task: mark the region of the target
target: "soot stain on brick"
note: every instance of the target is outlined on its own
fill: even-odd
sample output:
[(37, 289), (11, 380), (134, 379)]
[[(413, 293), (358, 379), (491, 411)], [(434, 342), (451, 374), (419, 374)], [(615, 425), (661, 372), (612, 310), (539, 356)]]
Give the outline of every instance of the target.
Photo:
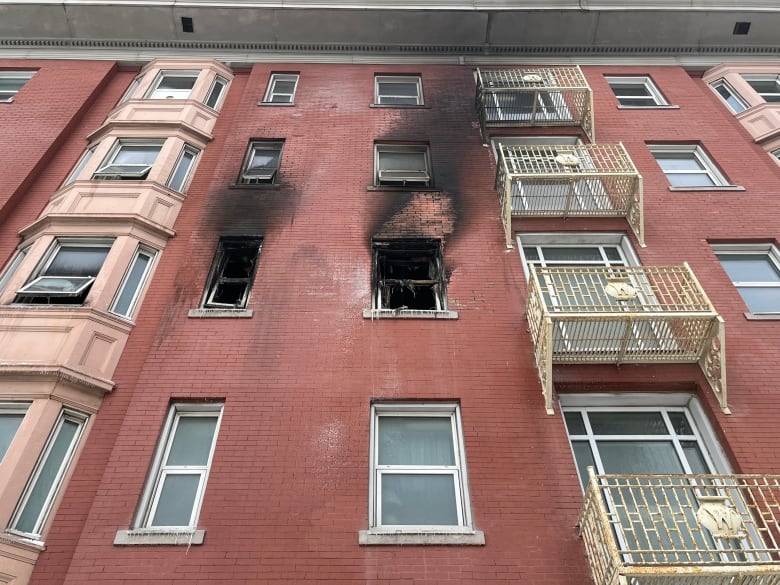
[(253, 235), (251, 234), (263, 235), (275, 227), (290, 225), (295, 220), (295, 212), (299, 198), (298, 193), (291, 187), (282, 185), (278, 188), (239, 189), (224, 188), (212, 195), (212, 202), (203, 219), (205, 230), (223, 235), (240, 234)]

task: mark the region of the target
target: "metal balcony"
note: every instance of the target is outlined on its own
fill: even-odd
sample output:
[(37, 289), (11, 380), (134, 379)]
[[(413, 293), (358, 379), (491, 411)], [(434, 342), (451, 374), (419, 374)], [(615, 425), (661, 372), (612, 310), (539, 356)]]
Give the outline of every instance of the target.
[(556, 145), (510, 145), (498, 144), (499, 157), (496, 181), (496, 187), (500, 201), (507, 245), (512, 247), (511, 217), (625, 217), (642, 245), (644, 241), (642, 178), (622, 144)]
[(530, 266), (527, 306), (527, 317), (535, 349), (535, 357), (548, 413), (552, 414), (552, 364), (692, 363), (699, 363), (724, 412), (728, 413), (725, 370), (725, 339), (723, 323), (690, 268), (686, 264), (681, 266), (611, 266), (566, 266), (546, 267)]
[(738, 475), (594, 475), (590, 467), (591, 479), (587, 487), (579, 523), (580, 534), (584, 541), (595, 585), (775, 585), (780, 582), (780, 476)]
[(487, 127), (576, 126), (580, 126), (591, 141), (595, 140), (593, 124), (593, 103), (592, 92), (579, 67), (554, 67), (505, 70), (477, 70), (477, 88), (475, 104), (479, 119), (483, 141), (488, 142)]

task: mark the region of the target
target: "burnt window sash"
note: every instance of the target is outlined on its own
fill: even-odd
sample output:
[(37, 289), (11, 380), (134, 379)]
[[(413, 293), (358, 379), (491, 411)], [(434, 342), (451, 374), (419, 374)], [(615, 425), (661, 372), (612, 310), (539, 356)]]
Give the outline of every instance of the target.
[(424, 310), (439, 311), (446, 310), (445, 277), (441, 253), (441, 243), (437, 240), (423, 240), (410, 239), (391, 241), (375, 241), (373, 262), (374, 302), (374, 309), (399, 310)]
[(245, 309), (249, 294), (254, 278), (262, 242), (260, 238), (231, 238), (221, 238), (213, 261), (203, 305), (205, 308), (224, 309)]

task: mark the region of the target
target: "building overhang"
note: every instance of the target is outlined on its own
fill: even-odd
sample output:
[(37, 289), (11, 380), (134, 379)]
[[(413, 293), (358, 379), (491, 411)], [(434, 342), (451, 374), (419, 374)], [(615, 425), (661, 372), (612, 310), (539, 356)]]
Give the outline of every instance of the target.
[[(0, 4), (0, 57), (80, 58), (85, 56), (139, 63), (161, 55), (187, 52), (207, 54), (230, 64), (258, 61), (258, 56), (297, 55), (299, 61), (337, 55), (393, 56), (470, 57), (475, 62), (522, 56), (559, 59), (593, 56), (597, 59), (637, 56), (676, 57), (704, 65), (747, 57), (775, 58), (780, 49), (776, 31), (780, 29), (780, 16), (775, 0), (750, 0), (746, 5), (733, 1), (697, 0), (673, 4), (659, 0), (633, 0), (629, 9), (623, 2), (604, 0), (595, 3), (582, 0), (528, 0), (519, 3), (508, 0), (410, 0), (361, 3), (307, 0), (113, 0), (32, 0)], [(736, 22), (751, 22), (748, 34), (734, 34)], [(184, 32), (182, 18), (191, 19), (193, 32)]]

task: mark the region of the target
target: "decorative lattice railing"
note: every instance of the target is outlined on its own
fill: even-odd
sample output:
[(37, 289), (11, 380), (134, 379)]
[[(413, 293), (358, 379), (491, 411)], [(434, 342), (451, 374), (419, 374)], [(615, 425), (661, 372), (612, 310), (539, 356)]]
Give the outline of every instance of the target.
[(483, 140), (487, 142), (486, 127), (491, 126), (507, 126), (512, 127), (535, 126), (580, 126), (591, 141), (595, 139), (593, 124), (593, 103), (592, 92), (579, 67), (552, 67), (548, 68), (530, 68), (506, 70), (477, 70), (477, 88), (475, 104), (480, 122)]
[(529, 145), (513, 145), (499, 144), (496, 185), (501, 207), (507, 245), (512, 246), (511, 217), (626, 217), (641, 245), (644, 240), (642, 178), (622, 144), (554, 145), (537, 144)]
[(589, 468), (590, 476), (579, 521), (580, 533), (584, 541), (595, 585), (776, 585), (780, 582), (780, 476), (746, 475), (597, 475)]
[(727, 412), (723, 321), (715, 310), (689, 266), (620, 266), (614, 267), (580, 266), (530, 267), (527, 307), (527, 317), (535, 349), (536, 364), (542, 384), (547, 411), (552, 413), (552, 365), (584, 363), (673, 363), (698, 362), (717, 397), (723, 410)]

